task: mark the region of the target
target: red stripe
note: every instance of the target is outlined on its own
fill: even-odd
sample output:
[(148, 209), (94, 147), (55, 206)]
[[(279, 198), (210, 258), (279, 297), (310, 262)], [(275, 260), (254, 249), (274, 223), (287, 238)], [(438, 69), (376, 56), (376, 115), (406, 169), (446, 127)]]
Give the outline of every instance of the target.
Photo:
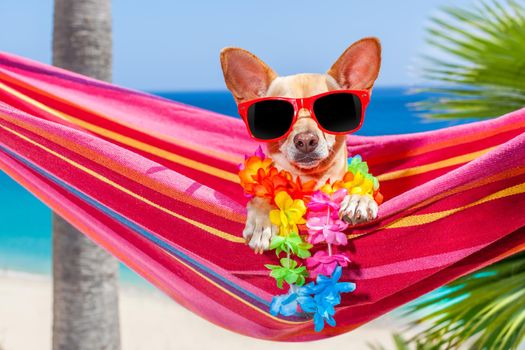
[[(380, 163), (376, 163), (368, 162), (373, 174), (377, 175), (428, 164), (445, 160), (462, 155), (484, 150), (504, 143), (519, 135), (525, 131), (525, 128), (518, 129), (500, 133), (495, 132), (495, 134), (480, 141), (462, 143), (441, 149), (421, 154), (422, 155), (408, 157), (391, 161), (384, 160)], [(396, 157), (402, 152), (397, 152)], [(459, 139), (458, 143), (462, 141)]]

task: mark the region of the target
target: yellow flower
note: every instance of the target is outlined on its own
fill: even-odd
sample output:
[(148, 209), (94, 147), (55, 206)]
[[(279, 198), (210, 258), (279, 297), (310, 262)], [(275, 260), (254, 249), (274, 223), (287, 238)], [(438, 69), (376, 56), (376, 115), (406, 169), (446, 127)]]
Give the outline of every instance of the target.
[(270, 211), (270, 219), (272, 223), (279, 227), (280, 235), (288, 236), (292, 232), (298, 233), (297, 225), (306, 223), (304, 216), (306, 212), (306, 207), (304, 201), (300, 199), (293, 200), (287, 192), (281, 191), (276, 194), (274, 201), (278, 208)]
[(328, 182), (320, 188), (321, 191), (328, 195), (332, 195), (334, 193), (339, 189), (342, 189), (337, 187), (335, 182), (332, 186), (332, 184)]
[(364, 176), (361, 172), (358, 172), (354, 175), (350, 172), (345, 175), (342, 183), (340, 182), (336, 183), (334, 187), (339, 187), (346, 188), (349, 194), (360, 194), (362, 195), (367, 194), (372, 195), (374, 192), (373, 186), (373, 182), (368, 178)]

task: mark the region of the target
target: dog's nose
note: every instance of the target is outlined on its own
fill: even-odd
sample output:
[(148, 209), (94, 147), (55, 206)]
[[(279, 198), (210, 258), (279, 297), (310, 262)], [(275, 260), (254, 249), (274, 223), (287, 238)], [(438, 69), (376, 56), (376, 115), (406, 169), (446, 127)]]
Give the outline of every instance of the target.
[(304, 153), (308, 153), (313, 151), (317, 147), (319, 140), (318, 136), (311, 132), (301, 132), (295, 136), (293, 140), (296, 148), (300, 151)]

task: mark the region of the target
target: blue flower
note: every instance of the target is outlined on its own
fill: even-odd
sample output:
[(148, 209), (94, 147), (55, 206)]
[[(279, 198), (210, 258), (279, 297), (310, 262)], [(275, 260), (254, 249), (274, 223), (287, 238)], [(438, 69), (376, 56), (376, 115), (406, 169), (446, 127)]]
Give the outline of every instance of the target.
[(280, 314), (284, 316), (291, 316), (297, 313), (298, 300), (297, 302), (298, 295), (293, 290), (291, 287), (287, 294), (278, 295), (273, 297), (272, 302), (270, 306), (270, 313), (274, 316)]
[(356, 287), (355, 283), (347, 282), (338, 282), (342, 274), (342, 267), (338, 265), (331, 276), (318, 275), (315, 283), (311, 282), (300, 287), (291, 284), (289, 292), (282, 295), (274, 296), (270, 308), (270, 313), (275, 316), (279, 315), (288, 316), (297, 315), (297, 305), (301, 307), (302, 311), (309, 314), (313, 314), (314, 325), (317, 332), (323, 330), (326, 323), (333, 327), (337, 324), (334, 318), (335, 308), (341, 301), (341, 293), (353, 292)]
[(332, 326), (335, 326), (335, 320), (333, 317), (335, 313), (335, 308), (341, 301), (341, 293), (353, 292), (357, 286), (353, 283), (349, 282), (338, 282), (342, 274), (342, 269), (339, 265), (330, 277), (322, 275), (318, 275), (315, 284), (311, 282), (300, 288), (297, 292), (297, 301), (304, 312), (310, 313), (314, 313), (314, 320), (315, 330), (318, 332), (324, 329), (325, 322)]
[(338, 282), (342, 274), (342, 267), (338, 265), (332, 274), (333, 275), (329, 277), (322, 275), (318, 275), (314, 289), (314, 294), (319, 295), (323, 295), (326, 299), (332, 300), (332, 304), (336, 305), (340, 303), (340, 293), (344, 293), (353, 292), (356, 287), (355, 283), (347, 282)]

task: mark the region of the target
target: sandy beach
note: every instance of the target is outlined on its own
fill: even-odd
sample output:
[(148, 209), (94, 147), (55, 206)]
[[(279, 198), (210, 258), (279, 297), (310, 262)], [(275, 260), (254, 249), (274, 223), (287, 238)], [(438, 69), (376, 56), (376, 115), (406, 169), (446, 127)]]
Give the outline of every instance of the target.
[[(129, 286), (121, 287), (120, 300), (122, 343), (122, 350), (162, 350), (166, 349), (199, 350), (207, 349), (222, 350), (248, 349), (253, 350), (270, 349), (276, 347), (276, 343), (248, 338), (220, 328), (186, 310), (156, 290)], [(51, 311), (52, 307), (51, 280), (48, 276), (27, 274), (3, 270), (0, 274), (0, 350), (51, 350)], [(279, 349), (288, 350), (300, 349), (305, 350), (342, 348), (355, 350), (368, 349), (367, 342), (380, 343), (390, 345), (390, 335), (399, 323), (393, 316), (387, 315), (353, 332), (337, 337), (317, 342), (296, 344), (279, 344)]]

